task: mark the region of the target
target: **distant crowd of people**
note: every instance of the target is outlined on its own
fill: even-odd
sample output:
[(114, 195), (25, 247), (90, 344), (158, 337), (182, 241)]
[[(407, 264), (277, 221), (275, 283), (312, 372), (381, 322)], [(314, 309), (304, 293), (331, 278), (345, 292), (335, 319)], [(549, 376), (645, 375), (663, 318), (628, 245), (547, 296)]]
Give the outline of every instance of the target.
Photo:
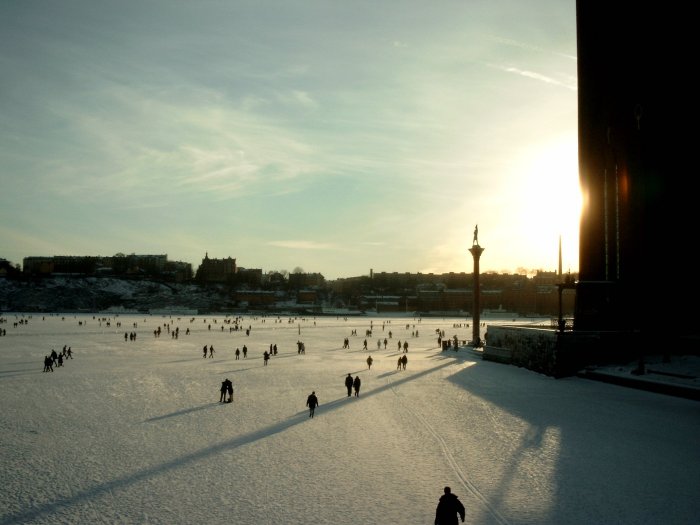
[[(466, 511), (464, 505), (447, 485), (436, 507), (435, 525), (454, 525), (460, 520), (465, 521)], [(45, 356), (43, 372), (53, 372), (55, 367), (62, 367), (68, 359), (73, 359), (73, 352), (70, 346), (64, 345), (61, 351), (57, 353), (53, 348), (50, 354)], [(347, 373), (344, 383), (348, 397), (359, 398), (362, 382), (359, 374)], [(219, 403), (233, 403), (234, 388), (233, 383), (229, 378), (225, 378), (221, 383), (219, 391)], [(399, 340), (396, 347), (401, 355), (397, 358), (397, 370), (406, 370), (409, 342)], [(315, 410), (320, 404), (318, 396), (314, 390), (307, 397), (305, 406), (309, 408), (308, 418), (314, 418)], [(268, 349), (263, 352), (263, 365), (267, 366), (270, 359), (278, 354), (278, 348), (276, 343), (271, 343)], [(205, 344), (202, 348), (202, 358), (214, 358), (215, 351), (212, 344)], [(242, 349), (235, 348), (235, 359), (247, 358), (248, 346), (243, 344)], [(179, 328), (171, 329), (169, 324), (165, 324), (165, 330), (175, 339), (179, 338)], [(136, 331), (124, 333), (124, 340), (136, 341)], [(302, 341), (297, 340), (297, 354), (305, 354), (305, 345)], [(370, 354), (366, 359), (367, 368), (370, 372), (375, 359)], [(381, 349), (382, 343), (387, 348), (387, 338), (377, 339), (377, 350)], [(438, 337), (438, 346), (440, 346), (445, 336), (444, 332), (436, 330)], [(458, 339), (455, 335), (451, 340), (447, 339), (448, 344), (454, 345), (455, 349), (458, 345)], [(350, 345), (349, 338), (345, 337), (342, 348), (349, 349)], [(237, 320), (231, 328), (233, 330), (243, 330)], [(153, 333), (156, 338), (161, 336), (162, 328), (158, 327)], [(363, 349), (368, 350), (368, 341), (364, 338)], [(367, 337), (373, 336), (371, 327), (366, 333)], [(252, 327), (248, 327), (244, 330), (248, 336)], [(0, 336), (6, 335), (6, 331), (0, 328)], [(416, 338), (419, 332), (415, 330), (411, 334)], [(392, 339), (392, 334), (389, 330), (388, 339)], [(352, 330), (352, 335), (357, 335), (356, 330)], [(386, 328), (383, 323), (382, 332)], [(207, 328), (211, 330), (211, 323)], [(187, 328), (187, 335), (191, 330)], [(121, 327), (121, 322), (116, 324)]]

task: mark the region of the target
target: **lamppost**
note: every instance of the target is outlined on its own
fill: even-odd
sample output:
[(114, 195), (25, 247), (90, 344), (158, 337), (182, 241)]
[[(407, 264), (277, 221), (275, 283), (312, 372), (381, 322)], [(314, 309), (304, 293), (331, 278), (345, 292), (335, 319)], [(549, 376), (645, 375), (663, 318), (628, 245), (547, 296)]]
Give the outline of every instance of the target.
[(570, 274), (568, 274), (563, 282), (557, 283), (558, 291), (558, 316), (557, 329), (561, 332), (565, 331), (566, 327), (566, 321), (563, 315), (563, 302), (562, 295), (564, 289), (576, 289), (576, 285), (572, 278)]

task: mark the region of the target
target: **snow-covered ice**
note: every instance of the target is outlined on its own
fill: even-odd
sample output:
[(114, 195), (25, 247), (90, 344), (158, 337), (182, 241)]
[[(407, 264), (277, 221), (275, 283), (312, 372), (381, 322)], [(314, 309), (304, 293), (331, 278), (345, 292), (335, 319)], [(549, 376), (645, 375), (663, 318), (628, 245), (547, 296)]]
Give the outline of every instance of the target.
[[(7, 335), (0, 338), (0, 488), (0, 524), (258, 524), (313, 525), (432, 524), (438, 498), (448, 484), (466, 506), (469, 524), (696, 524), (700, 518), (700, 403), (575, 377), (555, 379), (516, 367), (483, 361), (470, 349), (442, 352), (437, 345), (436, 328), (450, 338), (471, 339), (471, 330), (462, 319), (381, 317), (243, 317), (240, 324), (252, 331), (230, 331), (232, 317), (122, 315), (99, 321), (106, 314), (23, 316), (27, 323), (13, 324), (23, 317), (5, 314)], [(42, 373), (44, 355), (70, 345), (74, 358), (52, 372)], [(359, 398), (347, 397), (343, 381), (348, 372), (363, 379)], [(227, 376), (235, 385), (234, 403), (219, 404), (219, 386)], [(409, 343), (407, 370), (397, 370), (398, 341)], [(311, 420), (304, 402), (313, 389), (321, 401)], [(262, 353), (276, 343), (280, 352), (264, 367)], [(234, 351), (248, 345), (248, 359), (235, 360)], [(214, 346), (214, 358), (202, 358), (202, 346)], [(304, 342), (306, 354), (297, 354), (297, 340)], [(181, 330), (176, 340), (167, 331), (167, 326)], [(135, 342), (124, 338), (129, 332), (138, 333)], [(364, 351), (365, 330), (373, 331)], [(350, 349), (342, 349), (344, 337), (350, 339)], [(366, 356), (375, 359), (369, 371)]]

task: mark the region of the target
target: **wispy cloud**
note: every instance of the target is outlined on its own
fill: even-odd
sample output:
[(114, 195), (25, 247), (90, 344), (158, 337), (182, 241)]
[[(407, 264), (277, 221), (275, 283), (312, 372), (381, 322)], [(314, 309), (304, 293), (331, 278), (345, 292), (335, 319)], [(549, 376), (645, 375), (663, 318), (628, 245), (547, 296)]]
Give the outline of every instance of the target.
[(490, 64), (488, 66), (508, 73), (517, 75), (553, 85), (555, 85), (574, 91), (578, 90), (575, 82), (567, 81), (567, 82), (555, 79), (550, 76), (539, 73), (510, 66), (505, 66), (494, 64)]
[(309, 108), (317, 108), (318, 104), (312, 97), (308, 92), (304, 91), (294, 90), (291, 94), (291, 99), (298, 104), (304, 107)]
[(500, 37), (495, 35), (492, 39), (501, 44), (526, 50), (535, 51), (542, 53), (546, 53), (565, 58), (571, 60), (576, 61), (578, 56), (563, 53), (559, 52), (554, 52), (548, 49), (507, 38)]

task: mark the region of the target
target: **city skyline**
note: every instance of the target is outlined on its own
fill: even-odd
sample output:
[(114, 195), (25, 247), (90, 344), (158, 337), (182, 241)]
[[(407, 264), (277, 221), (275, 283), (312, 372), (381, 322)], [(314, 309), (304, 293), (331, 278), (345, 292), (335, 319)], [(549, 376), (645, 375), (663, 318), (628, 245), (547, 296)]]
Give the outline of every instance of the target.
[[(154, 260), (162, 258), (164, 262), (180, 265), (189, 265), (193, 275), (208, 261), (224, 262), (232, 260), (236, 270), (247, 270), (260, 271), (264, 275), (277, 273), (286, 274), (300, 273), (310, 275), (320, 275), (326, 280), (353, 278), (377, 275), (424, 275), (473, 274), (473, 271), (463, 269), (447, 270), (440, 272), (412, 272), (388, 269), (377, 271), (369, 267), (366, 272), (353, 275), (340, 275), (332, 279), (327, 279), (323, 273), (307, 271), (298, 265), (290, 269), (284, 268), (268, 269), (242, 265), (237, 257), (210, 258), (207, 253), (199, 262), (186, 261), (171, 259), (168, 254), (138, 253), (120, 253), (108, 256), (91, 254), (71, 255), (31, 255), (23, 257), (16, 261), (9, 260), (0, 255), (0, 263), (8, 264), (22, 272), (53, 274), (62, 275), (66, 272), (76, 271), (78, 275), (84, 271), (90, 274), (96, 270), (71, 270), (59, 269), (46, 270), (43, 266), (48, 260), (53, 259), (56, 265), (77, 264), (82, 268), (80, 259), (86, 259), (85, 263), (90, 267), (97, 262), (96, 269), (108, 270), (116, 257), (131, 260), (131, 264), (141, 266), (140, 259), (145, 258), (147, 268), (157, 266)], [(530, 277), (541, 274), (572, 275), (577, 275), (577, 272), (565, 271), (560, 267), (553, 269), (539, 269), (530, 271), (508, 272), (480, 271), (480, 274), (511, 275), (524, 275)], [(71, 263), (65, 261), (71, 259)]]
[(578, 225), (580, 198), (578, 183), (575, 1), (542, 0), (526, 5), (513, 1), (497, 5), (446, 1), (437, 9), (421, 2), (390, 4), (325, 2), (268, 2), (256, 4), (213, 2), (124, 2), (100, 5), (78, 0), (59, 4), (26, 2), (3, 5), (0, 25), (0, 59), (5, 73), (0, 81), (0, 250), (0, 256), (17, 264), (26, 256), (164, 253), (170, 259), (198, 264), (205, 254), (217, 259), (235, 257), (243, 267), (321, 273), (328, 279), (392, 271), (415, 273), (471, 272), (472, 231), (478, 223), (482, 272), (516, 273), (520, 270), (557, 270), (561, 237), (563, 271), (578, 272)]

